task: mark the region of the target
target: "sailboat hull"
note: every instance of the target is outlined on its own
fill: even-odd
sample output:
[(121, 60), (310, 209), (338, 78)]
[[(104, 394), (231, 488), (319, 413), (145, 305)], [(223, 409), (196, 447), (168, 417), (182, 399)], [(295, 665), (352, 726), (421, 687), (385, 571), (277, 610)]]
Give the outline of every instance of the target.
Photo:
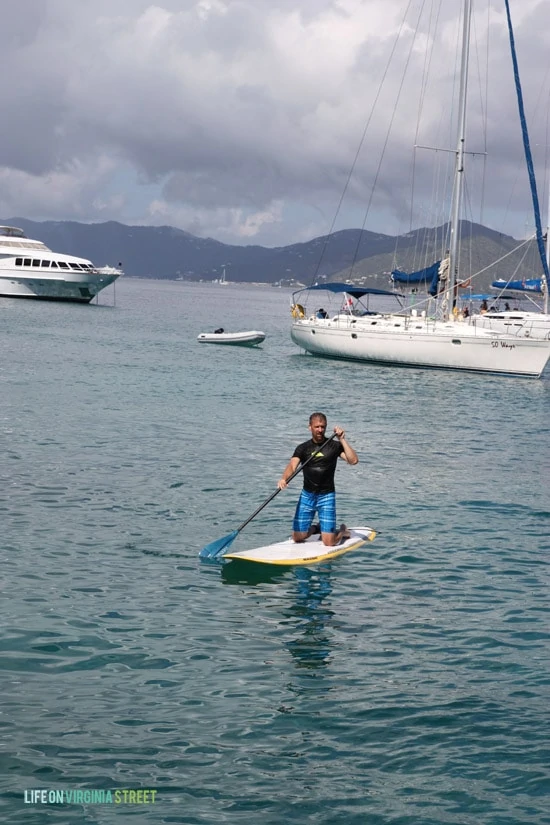
[(295, 321), (290, 329), (293, 342), (309, 353), (324, 356), (413, 367), (449, 369), (512, 375), (536, 378), (540, 376), (550, 356), (550, 342), (541, 340), (515, 339), (475, 328), (465, 323), (439, 321), (401, 316), (371, 316), (365, 321), (342, 316), (328, 320), (306, 319)]

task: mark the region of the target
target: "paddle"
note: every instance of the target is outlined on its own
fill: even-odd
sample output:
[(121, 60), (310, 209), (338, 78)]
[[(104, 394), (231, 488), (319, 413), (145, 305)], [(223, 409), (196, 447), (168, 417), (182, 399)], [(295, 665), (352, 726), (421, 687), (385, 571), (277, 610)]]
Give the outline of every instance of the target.
[[(237, 536), (242, 530), (246, 526), (282, 491), (278, 487), (256, 510), (252, 515), (231, 533), (219, 539), (208, 544), (201, 550), (199, 555), (201, 559), (215, 558), (221, 555), (224, 550), (231, 545)], [(315, 452), (293, 472), (286, 482), (289, 483), (295, 476), (299, 474), (308, 463), (314, 458), (317, 453)], [(336, 434), (334, 432), (320, 447), (320, 449), (335, 438)]]

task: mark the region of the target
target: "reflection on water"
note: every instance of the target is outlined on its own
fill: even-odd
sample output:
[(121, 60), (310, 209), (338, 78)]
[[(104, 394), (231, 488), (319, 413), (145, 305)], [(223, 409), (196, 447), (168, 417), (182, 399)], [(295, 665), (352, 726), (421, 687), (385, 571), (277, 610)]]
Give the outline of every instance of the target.
[(332, 622), (334, 612), (325, 601), (332, 594), (332, 588), (329, 567), (319, 570), (312, 570), (300, 567), (295, 570), (297, 590), (295, 603), (285, 613), (286, 617), (299, 620), (295, 627), (301, 632), (295, 638), (287, 643), (287, 647), (293, 658), (297, 667), (314, 670), (326, 665), (330, 659), (331, 643), (327, 628)]
[(332, 624), (334, 612), (326, 601), (332, 595), (331, 568), (330, 564), (314, 569), (303, 567), (283, 568), (278, 565), (259, 565), (235, 560), (221, 568), (221, 577), (224, 584), (232, 584), (257, 586), (282, 582), (284, 578), (292, 577), (293, 587), (287, 591), (281, 624), (287, 630), (290, 625), (298, 631), (295, 637), (286, 642), (286, 646), (293, 658), (297, 667), (314, 670), (326, 665), (330, 661), (331, 643), (327, 628)]
[[(274, 583), (283, 579), (288, 570), (279, 565), (263, 564), (256, 564), (245, 561), (233, 560), (221, 567), (221, 578), (223, 583), (228, 585), (245, 584), (252, 586), (256, 586), (262, 584)], [(213, 565), (219, 566), (219, 560), (213, 559)], [(200, 561), (208, 563), (208, 558)]]

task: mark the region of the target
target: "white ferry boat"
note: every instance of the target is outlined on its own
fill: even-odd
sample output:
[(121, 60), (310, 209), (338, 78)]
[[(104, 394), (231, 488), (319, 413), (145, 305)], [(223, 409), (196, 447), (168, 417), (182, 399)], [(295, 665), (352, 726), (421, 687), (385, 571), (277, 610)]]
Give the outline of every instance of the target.
[(14, 298), (28, 298), (58, 300), (83, 303), (88, 303), (103, 289), (114, 282), (122, 274), (122, 270), (110, 266), (96, 267), (87, 259), (53, 252), (43, 242), (27, 238), (23, 230), (15, 227), (0, 226), (0, 296)]

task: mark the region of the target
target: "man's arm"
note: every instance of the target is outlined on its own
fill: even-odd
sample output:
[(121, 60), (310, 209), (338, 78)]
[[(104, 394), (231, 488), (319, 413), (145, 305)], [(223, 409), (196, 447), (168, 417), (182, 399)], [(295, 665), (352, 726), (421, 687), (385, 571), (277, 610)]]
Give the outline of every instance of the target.
[(339, 440), (342, 450), (340, 457), (344, 459), (348, 464), (353, 465), (357, 464), (360, 461), (356, 452), (347, 441), (345, 437), (345, 433), (343, 429), (339, 427), (335, 427), (334, 430)]
[(300, 463), (300, 458), (293, 456), (284, 470), (281, 478), (278, 483), (278, 488), (281, 490), (285, 489), (291, 476), (296, 470)]

